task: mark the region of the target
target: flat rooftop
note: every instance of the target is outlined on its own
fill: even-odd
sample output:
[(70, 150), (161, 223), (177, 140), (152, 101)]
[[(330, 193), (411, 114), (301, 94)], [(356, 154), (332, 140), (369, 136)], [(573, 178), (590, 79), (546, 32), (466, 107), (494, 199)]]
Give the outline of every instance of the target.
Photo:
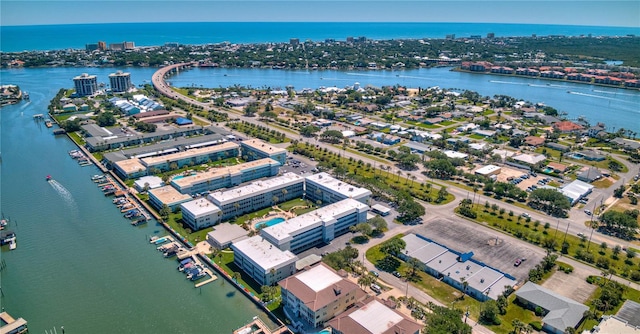
[(236, 224), (222, 223), (215, 226), (213, 231), (207, 233), (207, 238), (211, 238), (218, 241), (221, 245), (226, 243), (247, 235), (248, 231), (244, 230), (243, 228)]
[(169, 204), (191, 200), (191, 196), (185, 194), (181, 194), (178, 190), (169, 185), (153, 189), (148, 192), (151, 194), (164, 204), (170, 205)]
[(197, 157), (209, 154), (226, 151), (228, 150), (239, 149), (239, 145), (235, 143), (231, 142), (224, 142), (224, 143), (217, 145), (195, 148), (180, 152), (172, 153), (166, 155), (150, 157), (141, 159), (144, 165), (148, 166), (152, 166), (161, 163), (177, 161), (190, 158)]
[(310, 269), (296, 275), (296, 278), (312, 290), (317, 293), (341, 281), (343, 278), (336, 274), (335, 272), (324, 266), (319, 265), (313, 267)]
[(249, 258), (259, 266), (267, 273), (272, 268), (278, 267), (280, 265), (288, 262), (297, 260), (297, 256), (289, 251), (282, 251), (260, 236), (255, 236), (253, 237), (236, 242), (232, 246)]
[(284, 174), (281, 176), (253, 182), (247, 185), (234, 188), (222, 191), (215, 191), (208, 196), (212, 202), (222, 206), (226, 204), (234, 202), (244, 198), (251, 197), (295, 184), (304, 182), (304, 178), (294, 173), (288, 173)]
[(117, 161), (117, 162), (113, 163), (126, 174), (131, 174), (140, 171), (144, 171), (148, 168), (147, 167), (141, 163), (139, 159), (133, 158), (130, 159)]
[(212, 168), (207, 171), (199, 173), (195, 175), (182, 177), (182, 178), (172, 180), (171, 182), (181, 187), (189, 186), (210, 180), (219, 179), (217, 178), (243, 173), (241, 172), (265, 166), (281, 165), (277, 161), (270, 158), (261, 159), (227, 167), (216, 168)]
[(268, 154), (287, 153), (286, 149), (273, 146), (260, 140), (256, 139), (251, 139), (249, 140), (245, 140), (241, 142), (242, 147), (243, 146), (247, 146), (256, 150), (261, 151)]
[(329, 191), (340, 194), (348, 198), (358, 198), (362, 196), (371, 195), (371, 193), (368, 189), (355, 186), (336, 179), (327, 173), (323, 172), (306, 177), (306, 180), (314, 183), (329, 190)]
[(183, 209), (193, 214), (197, 218), (206, 215), (212, 214), (216, 212), (221, 212), (220, 208), (205, 198), (201, 198), (183, 203), (181, 205)]
[(272, 226), (262, 229), (261, 232), (266, 234), (277, 240), (282, 240), (298, 234), (325, 222), (330, 222), (347, 214), (358, 211), (367, 210), (368, 206), (354, 199), (348, 198), (343, 200), (326, 206), (305, 214), (293, 218)]

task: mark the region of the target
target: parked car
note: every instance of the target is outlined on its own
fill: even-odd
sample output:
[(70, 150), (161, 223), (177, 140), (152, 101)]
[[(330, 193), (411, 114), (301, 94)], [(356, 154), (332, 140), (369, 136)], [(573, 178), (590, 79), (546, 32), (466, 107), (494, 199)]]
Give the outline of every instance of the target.
[(375, 271), (370, 271), (370, 274), (376, 277), (379, 277), (379, 273)]
[(522, 260), (519, 258), (515, 260), (514, 265), (515, 266), (517, 267), (521, 264)]
[(400, 278), (403, 276), (397, 271), (394, 271), (393, 274), (395, 277)]
[(586, 215), (591, 216), (592, 214), (593, 213), (589, 210), (584, 210), (585, 214), (588, 214)]
[(525, 212), (526, 213), (522, 213), (522, 217), (527, 218), (531, 217), (530, 216), (529, 214)]

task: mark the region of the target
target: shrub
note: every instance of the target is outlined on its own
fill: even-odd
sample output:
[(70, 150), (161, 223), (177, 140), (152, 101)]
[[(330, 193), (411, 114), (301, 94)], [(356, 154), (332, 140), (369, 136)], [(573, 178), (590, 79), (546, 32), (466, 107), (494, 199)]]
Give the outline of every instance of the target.
[(640, 281), (640, 271), (633, 271), (630, 276), (631, 280), (636, 281)]
[(537, 306), (534, 311), (537, 316), (541, 316), (543, 313), (543, 309), (539, 306)]
[(541, 331), (542, 329), (542, 325), (541, 323), (537, 321), (532, 321), (534, 322), (530, 322), (529, 324), (533, 329), (537, 331)]

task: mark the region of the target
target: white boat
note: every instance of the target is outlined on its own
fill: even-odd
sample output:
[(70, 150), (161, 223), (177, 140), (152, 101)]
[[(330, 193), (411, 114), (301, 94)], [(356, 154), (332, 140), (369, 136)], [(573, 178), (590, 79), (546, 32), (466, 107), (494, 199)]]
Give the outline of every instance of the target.
[(95, 181), (96, 180), (104, 179), (106, 177), (103, 175), (93, 175), (91, 179)]

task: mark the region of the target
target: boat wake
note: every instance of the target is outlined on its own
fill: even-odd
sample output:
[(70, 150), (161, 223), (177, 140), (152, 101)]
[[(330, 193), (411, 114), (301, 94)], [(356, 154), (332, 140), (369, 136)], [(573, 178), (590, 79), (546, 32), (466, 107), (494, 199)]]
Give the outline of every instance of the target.
[(593, 92), (608, 94), (618, 95), (627, 96), (640, 96), (637, 94), (630, 94), (626, 93), (614, 92), (599, 90), (593, 90)]
[(54, 189), (63, 199), (65, 202), (71, 206), (75, 206), (76, 204), (74, 199), (71, 193), (61, 184), (57, 181), (52, 179), (47, 181)]
[(626, 103), (635, 103), (635, 102), (614, 98), (603, 96), (592, 94), (583, 93), (572, 91), (568, 91), (569, 94), (572, 94), (577, 95), (590, 97), (602, 99), (616, 101)]
[(489, 82), (494, 83), (504, 84), (519, 85), (528, 85), (530, 84), (524, 83), (513, 82), (505, 81), (493, 80), (489, 80)]

